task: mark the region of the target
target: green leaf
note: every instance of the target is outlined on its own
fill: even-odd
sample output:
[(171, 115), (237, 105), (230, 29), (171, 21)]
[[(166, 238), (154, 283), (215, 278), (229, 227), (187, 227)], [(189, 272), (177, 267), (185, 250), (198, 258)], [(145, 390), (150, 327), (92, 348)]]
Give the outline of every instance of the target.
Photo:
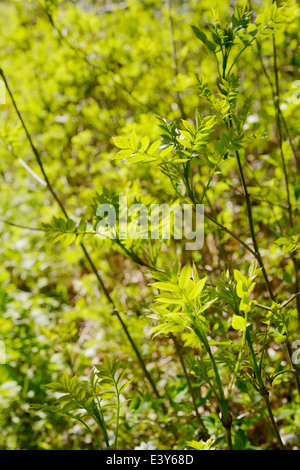
[(189, 299), (192, 300), (193, 300), (198, 297), (201, 293), (204, 287), (206, 282), (206, 278), (204, 278), (195, 284), (195, 285), (189, 295)]
[(147, 149), (149, 145), (149, 139), (146, 135), (145, 137), (143, 137), (140, 143), (139, 151), (142, 153), (144, 153)]
[(206, 44), (207, 38), (205, 34), (205, 33), (200, 30), (199, 29), (199, 28), (193, 25), (191, 26), (194, 32), (195, 36), (205, 44)]
[(248, 291), (247, 287), (242, 281), (238, 281), (237, 285), (236, 286), (236, 290), (237, 294), (240, 299), (244, 299), (244, 297), (248, 295)]
[(286, 336), (284, 335), (277, 335), (279, 336), (275, 336), (274, 339), (276, 343), (285, 343), (286, 341)]
[(127, 138), (120, 136), (116, 137), (113, 137), (113, 140), (116, 147), (123, 149), (128, 149), (130, 147), (129, 140)]
[(210, 51), (214, 52), (216, 49), (216, 45), (212, 42), (207, 40), (206, 43), (206, 45)]
[(132, 380), (128, 381), (124, 384), (123, 384), (119, 390), (119, 394), (122, 394), (127, 387), (128, 387), (131, 382), (131, 381)]
[(129, 158), (132, 154), (132, 150), (130, 149), (124, 149), (120, 151), (115, 155), (115, 157), (113, 158), (124, 159)]
[(156, 282), (151, 284), (150, 283), (151, 287), (156, 288), (160, 290), (163, 290), (171, 292), (177, 292), (179, 291), (178, 286), (175, 285), (170, 282)]
[(180, 268), (179, 265), (178, 261), (177, 259), (172, 268), (173, 279), (177, 282), (177, 280)]
[(170, 146), (164, 149), (160, 152), (160, 157), (163, 158), (167, 156), (174, 148), (173, 144), (172, 146)]
[(241, 330), (245, 328), (246, 326), (246, 319), (242, 317), (237, 315), (233, 315), (232, 320), (232, 328), (236, 330)]
[(68, 218), (66, 223), (66, 227), (67, 231), (75, 231), (76, 229), (76, 224), (72, 219)]
[(83, 232), (87, 230), (86, 229), (87, 225), (85, 220), (83, 219), (81, 219), (78, 227), (78, 230)]
[(247, 33), (251, 35), (251, 36), (255, 36), (257, 32), (257, 27), (252, 23), (250, 23), (247, 28)]
[(234, 270), (234, 277), (236, 281), (236, 282), (240, 281), (243, 283), (241, 284), (247, 285), (248, 283), (247, 279), (240, 271), (236, 270)]
[(184, 126), (189, 132), (192, 136), (195, 134), (195, 130), (194, 126), (190, 121), (184, 120), (182, 118), (182, 122)]
[(185, 289), (191, 277), (191, 267), (188, 263), (187, 265), (185, 265), (181, 271), (181, 273), (179, 279), (179, 286), (183, 289)]
[(135, 131), (133, 131), (129, 139), (129, 145), (131, 149), (135, 152), (137, 149), (138, 143), (138, 139), (136, 135)]
[(64, 246), (68, 246), (72, 244), (76, 238), (76, 233), (71, 233), (73, 234), (66, 234), (65, 238), (64, 239), (63, 244)]
[(147, 152), (149, 155), (153, 155), (161, 144), (161, 142), (162, 141), (158, 140), (156, 141), (149, 146), (151, 147), (149, 147)]

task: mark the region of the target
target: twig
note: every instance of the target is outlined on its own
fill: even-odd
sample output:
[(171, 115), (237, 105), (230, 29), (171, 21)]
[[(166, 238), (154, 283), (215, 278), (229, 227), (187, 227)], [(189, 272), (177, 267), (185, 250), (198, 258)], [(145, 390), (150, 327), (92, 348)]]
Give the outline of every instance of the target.
[(0, 222), (4, 224), (19, 228), (32, 231), (45, 232), (45, 230), (40, 228), (34, 227), (30, 227), (21, 225), (4, 219), (0, 219)]
[[(84, 244), (81, 241), (80, 246), (95, 275), (102, 290), (107, 300), (111, 305), (113, 310), (112, 313), (116, 315), (135, 353), (145, 375), (156, 397), (159, 399), (161, 398), (155, 383), (154, 382), (151, 375), (147, 369), (144, 361), (123, 319), (101, 277)], [(67, 212), (63, 204), (57, 195), (52, 185), (44, 168), (39, 152), (35, 146), (25, 123), (16, 103), (13, 95), (7, 81), (4, 73), (2, 69), (0, 69), (0, 75), (4, 82), (12, 102), (26, 135), (32, 150), (35, 156), (46, 183), (48, 189), (56, 201), (65, 217), (68, 218)], [(167, 413), (167, 409), (162, 402), (161, 406), (164, 413)], [(173, 434), (177, 435), (176, 432)]]

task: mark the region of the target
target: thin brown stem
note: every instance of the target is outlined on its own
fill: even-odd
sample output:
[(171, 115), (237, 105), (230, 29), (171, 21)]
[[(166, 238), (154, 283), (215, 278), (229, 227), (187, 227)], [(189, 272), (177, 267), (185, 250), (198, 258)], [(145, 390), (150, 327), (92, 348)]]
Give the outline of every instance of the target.
[(274, 433), (277, 439), (279, 446), (281, 450), (285, 450), (285, 447), (283, 443), (277, 426), (275, 421), (270, 402), (268, 392), (266, 391), (262, 393), (266, 406)]
[(239, 153), (236, 149), (236, 156), (238, 164), (241, 179), (245, 197), (247, 209), (249, 224), (250, 231), (253, 244), (254, 248), (254, 255), (258, 262), (262, 270), (262, 272), (269, 294), (272, 300), (274, 301), (275, 297), (273, 293), (272, 288), (267, 275), (263, 260), (259, 251), (255, 230), (253, 217), (252, 212), (252, 208), (250, 198), (248, 191), (243, 169)]
[(187, 383), (189, 390), (190, 395), (192, 399), (194, 410), (200, 426), (200, 431), (198, 437), (199, 439), (203, 439), (205, 442), (210, 437), (208, 432), (199, 413), (197, 404), (191, 381), (187, 370), (186, 367), (181, 349), (179, 344), (175, 336), (171, 335), (173, 341), (175, 346), (176, 351), (180, 361)]
[[(288, 209), (288, 215), (290, 228), (292, 229), (294, 224), (293, 217), (293, 211), (290, 196), (289, 180), (288, 175), (283, 149), (283, 138), (280, 118), (281, 114), (280, 107), (280, 96), (279, 81), (277, 59), (277, 53), (275, 37), (274, 35), (272, 36), (273, 46), (274, 74), (275, 78), (275, 92), (274, 103), (276, 119), (276, 123), (279, 141), (280, 153), (281, 160), (285, 183), (287, 197)], [(293, 264), (295, 273), (295, 292), (299, 292), (299, 277), (298, 270), (297, 261), (294, 254), (291, 254)], [(298, 318), (300, 322), (300, 297), (297, 297), (297, 304)]]

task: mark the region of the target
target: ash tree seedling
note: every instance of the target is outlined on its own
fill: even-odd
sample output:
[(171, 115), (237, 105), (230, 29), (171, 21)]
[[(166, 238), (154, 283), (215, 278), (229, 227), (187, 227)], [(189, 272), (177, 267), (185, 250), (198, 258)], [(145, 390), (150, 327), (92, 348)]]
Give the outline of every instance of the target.
[[(116, 358), (112, 359), (105, 357), (103, 364), (96, 364), (90, 373), (88, 379), (84, 380), (79, 380), (77, 376), (70, 377), (66, 374), (63, 375), (61, 381), (48, 384), (48, 388), (53, 392), (61, 395), (50, 404), (40, 405), (36, 405), (35, 408), (45, 411), (57, 413), (69, 416), (73, 419), (77, 420), (82, 426), (86, 427), (88, 431), (93, 437), (99, 448), (103, 449), (102, 439), (107, 449), (117, 449), (120, 421), (120, 414), (122, 409), (127, 401), (122, 394), (131, 382), (124, 379), (127, 370), (121, 367), (120, 361)], [(109, 437), (109, 431), (114, 421), (114, 438), (112, 442)], [(98, 429), (98, 433), (90, 423), (91, 419)], [(100, 430), (101, 439), (100, 441), (98, 434)]]

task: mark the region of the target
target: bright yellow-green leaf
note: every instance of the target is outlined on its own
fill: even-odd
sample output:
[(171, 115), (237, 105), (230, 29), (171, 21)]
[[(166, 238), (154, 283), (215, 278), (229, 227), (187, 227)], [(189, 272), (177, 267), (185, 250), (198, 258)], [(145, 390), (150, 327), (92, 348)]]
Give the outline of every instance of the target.
[(187, 265), (185, 265), (181, 271), (181, 273), (179, 279), (179, 286), (183, 289), (186, 287), (190, 279), (191, 275), (191, 267), (188, 263)]
[(236, 330), (241, 330), (245, 328), (246, 326), (246, 319), (242, 317), (237, 315), (233, 315), (232, 320), (232, 328)]
[(120, 136), (113, 138), (114, 144), (119, 148), (124, 149), (128, 149), (130, 147), (128, 139), (124, 137)]
[(138, 143), (138, 139), (136, 134), (135, 131), (133, 131), (129, 139), (129, 145), (132, 150), (135, 151), (137, 150)]
[(189, 299), (192, 300), (193, 300), (198, 297), (201, 293), (204, 287), (206, 282), (206, 278), (204, 278), (202, 279), (196, 283), (189, 295)]

